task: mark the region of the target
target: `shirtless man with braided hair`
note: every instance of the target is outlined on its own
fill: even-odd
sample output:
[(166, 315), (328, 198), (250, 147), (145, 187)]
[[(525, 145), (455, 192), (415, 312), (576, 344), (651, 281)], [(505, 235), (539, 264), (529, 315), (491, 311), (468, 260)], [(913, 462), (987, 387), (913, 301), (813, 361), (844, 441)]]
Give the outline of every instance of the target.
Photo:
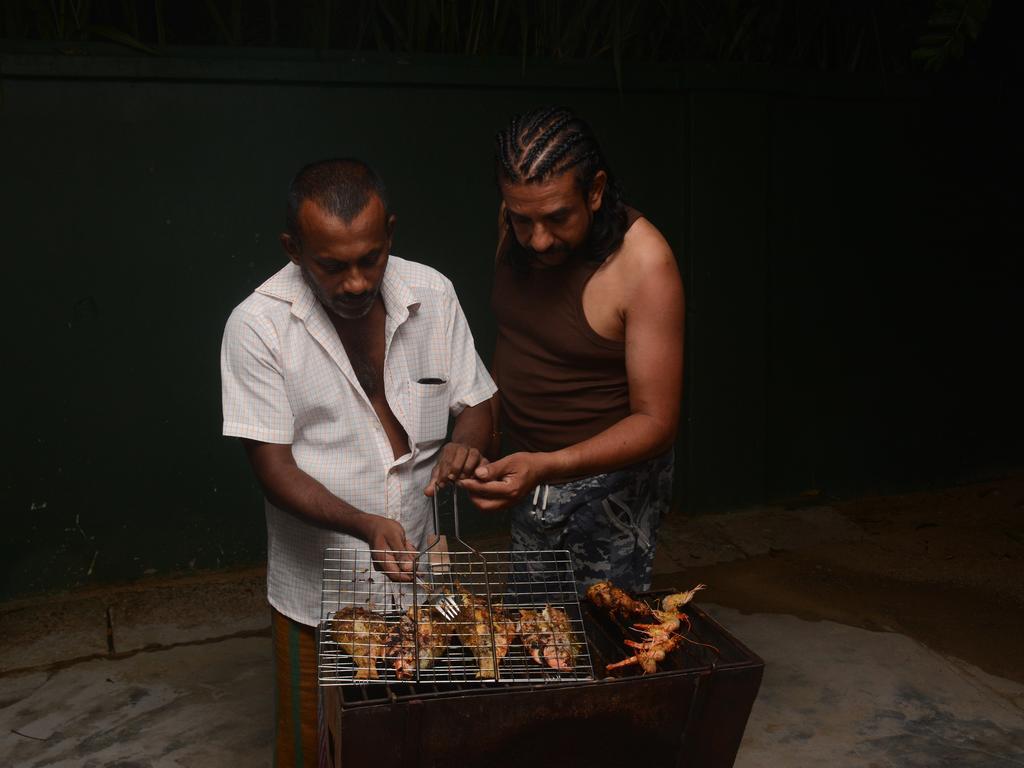
[(623, 202), (621, 191), (588, 124), (564, 108), (544, 108), (514, 118), (495, 138), (495, 169), (502, 200), (492, 304), (499, 328), (492, 368), (499, 392), (492, 401), (512, 452), (460, 481), (478, 507), (487, 510), (511, 508), (514, 550), (569, 549), (579, 589), (606, 578), (629, 590), (650, 589), (657, 523), (671, 501), (672, 448), (676, 435), (682, 383), (684, 294), (676, 259), (664, 238), (651, 222)]

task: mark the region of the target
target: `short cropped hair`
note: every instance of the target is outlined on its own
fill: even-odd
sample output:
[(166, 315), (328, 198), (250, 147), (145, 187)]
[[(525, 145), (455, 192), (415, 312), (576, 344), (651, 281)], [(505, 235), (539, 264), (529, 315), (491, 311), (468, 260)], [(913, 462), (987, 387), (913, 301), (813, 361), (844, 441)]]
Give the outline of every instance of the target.
[(289, 185), (285, 217), (286, 232), (301, 245), (301, 234), (298, 218), (299, 209), (304, 202), (313, 201), (322, 209), (347, 224), (363, 211), (374, 195), (379, 198), (384, 208), (386, 218), (390, 213), (389, 202), (385, 186), (379, 175), (365, 162), (351, 157), (322, 160), (306, 165), (295, 176)]

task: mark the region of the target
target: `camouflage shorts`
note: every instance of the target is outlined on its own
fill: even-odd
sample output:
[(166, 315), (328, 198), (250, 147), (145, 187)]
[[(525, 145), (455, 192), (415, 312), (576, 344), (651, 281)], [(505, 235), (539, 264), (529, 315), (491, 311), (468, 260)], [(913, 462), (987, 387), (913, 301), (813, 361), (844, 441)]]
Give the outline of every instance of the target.
[(593, 583), (606, 579), (625, 589), (636, 592), (650, 589), (658, 523), (669, 508), (672, 488), (673, 451), (618, 471), (588, 477), (557, 485), (542, 486), (512, 507), (512, 548), (517, 552), (537, 550), (569, 550), (578, 590), (582, 592)]

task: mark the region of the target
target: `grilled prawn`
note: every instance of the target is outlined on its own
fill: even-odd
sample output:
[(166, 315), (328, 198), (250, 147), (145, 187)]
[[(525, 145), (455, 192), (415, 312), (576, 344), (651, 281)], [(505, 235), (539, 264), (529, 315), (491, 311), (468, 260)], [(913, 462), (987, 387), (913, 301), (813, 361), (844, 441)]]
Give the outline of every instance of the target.
[[(636, 654), (622, 661), (606, 665), (607, 670), (611, 670), (632, 665), (640, 666), (644, 674), (650, 674), (657, 671), (657, 663), (663, 661), (668, 653), (679, 647), (685, 639), (680, 635), (665, 629), (660, 629), (661, 625), (646, 625), (653, 628), (648, 631), (648, 639), (641, 642), (626, 639), (625, 644), (637, 650)], [(638, 628), (645, 625), (635, 625)]]
[(654, 621), (633, 624), (631, 628), (644, 636), (642, 641), (627, 639), (623, 643), (637, 652), (625, 660), (607, 665), (606, 669), (611, 670), (632, 665), (638, 665), (644, 674), (657, 672), (657, 664), (665, 659), (666, 655), (686, 642), (694, 642), (678, 632), (688, 632), (691, 627), (690, 619), (682, 610), (705, 585), (699, 584), (690, 590), (669, 595), (662, 600), (660, 609), (653, 608), (645, 603), (635, 599), (607, 581), (595, 584), (587, 590), (587, 596), (595, 605), (605, 609), (614, 617), (623, 621), (631, 621), (638, 617), (645, 617)]
[(690, 602), (698, 591), (705, 589), (707, 585), (699, 584), (687, 591), (666, 596), (662, 601), (662, 610), (670, 612), (678, 612), (682, 607)]

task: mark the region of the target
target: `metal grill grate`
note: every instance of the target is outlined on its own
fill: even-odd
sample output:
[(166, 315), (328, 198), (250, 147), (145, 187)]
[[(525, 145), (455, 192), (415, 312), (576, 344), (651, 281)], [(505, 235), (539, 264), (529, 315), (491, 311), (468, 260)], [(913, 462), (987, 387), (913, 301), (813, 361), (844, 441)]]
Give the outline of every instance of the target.
[[(318, 636), (318, 677), (321, 685), (389, 683), (571, 682), (593, 680), (593, 670), (574, 576), (568, 551), (477, 551), (460, 539), (457, 496), (451, 495), (455, 538), (466, 551), (449, 551), (443, 536), (422, 554), (355, 549), (328, 549), (324, 552), (321, 613)], [(412, 555), (415, 580), (397, 582), (380, 564), (398, 561), (397, 555)], [(435, 607), (439, 599), (455, 600), (459, 615), (446, 617)], [(437, 493), (434, 497), (434, 532), (440, 530)]]
[[(392, 581), (387, 574), (374, 569), (373, 556), (386, 553), (352, 549), (329, 549), (324, 554), (322, 603), (318, 655), (319, 682), (323, 685), (401, 682), (466, 683), (490, 681), (535, 683), (593, 680), (593, 670), (568, 551), (494, 552), (426, 552), (417, 554), (417, 572), (423, 583)], [(429, 605), (441, 593), (455, 596), (460, 606), (459, 616), (449, 622)], [(406, 663), (394, 661), (404, 654), (386, 649), (405, 637)], [(544, 624), (563, 620), (552, 633), (537, 632), (537, 618)]]

